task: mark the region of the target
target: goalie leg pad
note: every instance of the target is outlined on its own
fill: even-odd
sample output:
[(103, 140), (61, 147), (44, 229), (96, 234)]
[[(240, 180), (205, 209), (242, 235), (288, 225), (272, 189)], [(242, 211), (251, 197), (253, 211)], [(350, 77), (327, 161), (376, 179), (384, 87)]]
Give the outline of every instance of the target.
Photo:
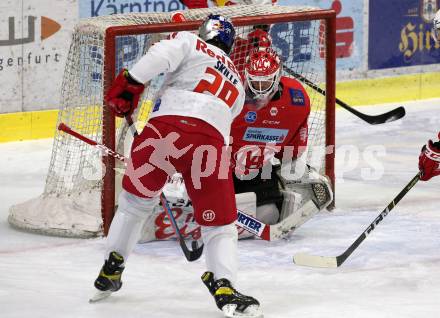
[(279, 211), (275, 203), (271, 203), (269, 204), (262, 205), (256, 208), (256, 218), (263, 223), (272, 225), (277, 223), (279, 219), (280, 215)]
[(309, 166), (306, 166), (306, 172), (301, 179), (292, 182), (292, 181), (284, 179), (281, 174), (281, 169), (277, 172), (279, 173), (281, 182), (283, 183), (286, 190), (290, 190), (301, 195), (303, 202), (310, 200), (312, 200), (320, 210), (325, 209), (333, 200), (333, 193), (331, 184), (329, 180), (326, 176), (320, 174), (313, 168)]
[[(280, 179), (284, 182), (285, 190), (282, 191), (284, 198), (283, 208), (281, 212), (281, 219), (283, 220), (292, 214), (297, 214), (294, 222), (296, 228), (303, 224), (319, 212), (326, 208), (333, 200), (333, 194), (331, 184), (327, 177), (320, 174), (311, 167), (307, 167), (307, 172), (305, 176), (298, 181), (290, 182), (284, 179)], [(313, 202), (316, 209), (305, 209), (306, 212), (300, 212), (302, 207), (310, 201)]]

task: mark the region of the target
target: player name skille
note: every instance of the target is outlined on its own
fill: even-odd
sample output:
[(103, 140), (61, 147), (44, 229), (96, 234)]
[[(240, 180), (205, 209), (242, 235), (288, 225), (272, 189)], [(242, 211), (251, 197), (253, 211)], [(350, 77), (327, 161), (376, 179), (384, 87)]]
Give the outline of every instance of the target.
[(238, 81), (230, 72), (226, 65), (224, 64), (220, 61), (218, 61), (215, 67), (217, 70), (227, 77), (228, 80), (231, 81), (232, 84), (235, 85), (239, 82)]

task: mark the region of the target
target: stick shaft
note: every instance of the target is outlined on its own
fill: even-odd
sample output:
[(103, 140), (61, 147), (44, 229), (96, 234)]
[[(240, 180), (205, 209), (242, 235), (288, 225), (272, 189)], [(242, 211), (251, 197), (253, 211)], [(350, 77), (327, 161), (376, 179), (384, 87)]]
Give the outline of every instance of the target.
[[(355, 109), (339, 99), (335, 98), (336, 103), (343, 108), (370, 124), (380, 124), (396, 120), (403, 117), (405, 114), (405, 110), (403, 107), (399, 107), (386, 113), (377, 115), (368, 115), (361, 112)], [(289, 74), (315, 90), (324, 96), (326, 96), (326, 91), (302, 75), (297, 73), (289, 68), (283, 68), (283, 70)]]
[(414, 186), (420, 179), (420, 173), (417, 173), (411, 180), (392, 201), (388, 205), (364, 231), (357, 239), (342, 255), (340, 264), (338, 266), (344, 262), (354, 251), (366, 238), (388, 214), (401, 200)]
[(367, 237), (388, 214), (401, 200), (415, 185), (420, 179), (420, 171), (411, 180), (400, 192), (388, 205), (363, 232), (343, 253), (337, 256), (324, 256), (312, 255), (304, 253), (299, 253), (293, 256), (293, 261), (298, 265), (317, 267), (332, 268), (338, 267), (345, 262), (345, 261), (359, 246)]

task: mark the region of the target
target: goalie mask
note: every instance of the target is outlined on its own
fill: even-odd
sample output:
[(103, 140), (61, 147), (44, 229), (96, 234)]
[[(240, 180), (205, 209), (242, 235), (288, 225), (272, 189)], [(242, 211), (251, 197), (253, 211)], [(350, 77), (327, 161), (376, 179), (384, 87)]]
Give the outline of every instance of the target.
[(252, 50), (249, 54), (246, 63), (244, 72), (245, 74), (245, 85), (247, 97), (256, 109), (260, 109), (267, 105), (267, 104), (278, 90), (281, 74), (282, 64), (278, 55), (273, 49), (265, 47), (260, 47)]
[(235, 36), (235, 30), (231, 22), (226, 18), (220, 15), (216, 15), (210, 14), (202, 24), (199, 29), (199, 37), (203, 39), (203, 40), (220, 48), (228, 54), (229, 54), (233, 45)]
[(431, 32), (432, 37), (436, 43), (439, 42), (440, 42), (440, 9), (436, 14), (433, 20), (433, 26)]

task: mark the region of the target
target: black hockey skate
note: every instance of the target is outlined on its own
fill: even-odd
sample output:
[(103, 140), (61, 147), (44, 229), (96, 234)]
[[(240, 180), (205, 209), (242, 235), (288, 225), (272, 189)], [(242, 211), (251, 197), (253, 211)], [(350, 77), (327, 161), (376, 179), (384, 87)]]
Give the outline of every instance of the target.
[(105, 262), (97, 278), (94, 283), (95, 288), (99, 290), (94, 297), (89, 300), (91, 302), (95, 302), (108, 297), (112, 293), (119, 290), (122, 285), (121, 276), (124, 269), (123, 262), (124, 264), (124, 259), (121, 255), (116, 252), (111, 252), (108, 258)]
[(224, 315), (227, 317), (257, 318), (264, 317), (260, 309), (260, 304), (255, 298), (241, 294), (233, 288), (229, 280), (223, 278), (223, 279), (214, 280), (214, 274), (211, 272), (206, 272), (201, 276), (202, 280), (212, 295), (213, 295), (218, 308), (223, 311)]

